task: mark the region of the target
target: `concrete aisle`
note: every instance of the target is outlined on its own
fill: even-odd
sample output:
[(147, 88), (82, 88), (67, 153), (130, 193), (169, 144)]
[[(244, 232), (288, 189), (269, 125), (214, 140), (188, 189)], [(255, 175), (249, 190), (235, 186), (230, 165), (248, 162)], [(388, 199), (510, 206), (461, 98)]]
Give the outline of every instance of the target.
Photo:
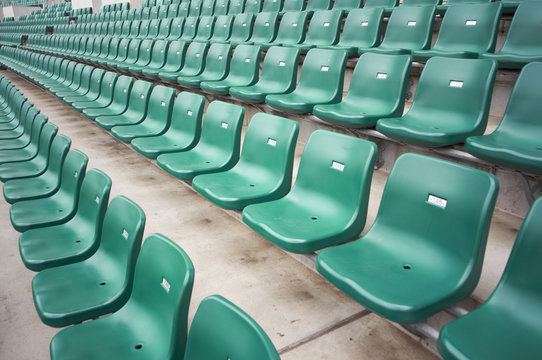
[[(191, 319), (200, 301), (209, 294), (221, 294), (241, 307), (261, 325), (285, 359), (431, 359), (436, 357), (416, 340), (398, 330), (383, 319), (371, 314), (360, 305), (336, 289), (321, 277), (258, 235), (243, 224), (195, 193), (191, 188), (168, 174), (52, 95), (9, 71), (2, 72), (59, 128), (59, 132), (72, 138), (72, 148), (79, 149), (89, 156), (89, 169), (97, 168), (107, 173), (113, 181), (112, 196), (123, 194), (137, 202), (147, 214), (146, 235), (159, 231), (180, 245), (191, 256), (196, 272), (189, 318)], [(33, 273), (24, 267), (18, 254), (17, 234), (9, 223), (9, 206), (2, 197), (0, 201), (0, 267), (0, 359), (48, 359), (48, 343), (57, 330), (41, 324), (33, 306), (30, 286)]]

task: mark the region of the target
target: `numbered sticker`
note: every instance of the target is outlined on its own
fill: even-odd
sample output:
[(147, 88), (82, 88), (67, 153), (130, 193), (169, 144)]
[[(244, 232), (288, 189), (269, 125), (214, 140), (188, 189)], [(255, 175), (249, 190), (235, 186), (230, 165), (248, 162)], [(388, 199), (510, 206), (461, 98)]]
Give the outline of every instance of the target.
[(223, 27), (226, 28), (227, 28), (227, 24), (224, 24)]
[(268, 138), (267, 144), (272, 146), (275, 147), (277, 143), (277, 141), (271, 138)]
[(325, 27), (329, 27), (330, 25), (330, 23), (328, 22), (326, 22), (322, 25)]
[[(180, 53), (180, 51), (177, 51), (176, 54), (179, 55)], [(198, 56), (198, 55), (197, 54), (197, 56)]]
[(144, 99), (145, 96), (142, 94), (141, 97), (141, 99)]
[(285, 61), (280, 61), (279, 64), (279, 66), (283, 66), (282, 67), (286, 65)]
[(375, 76), (379, 79), (387, 79), (387, 75), (388, 77), (387, 73), (377, 73), (377, 76)]
[(361, 26), (363, 27), (367, 27), (369, 24), (370, 23), (366, 21), (362, 21), (364, 22), (361, 22)]
[(245, 62), (248, 63), (250, 63), (250, 59), (249, 58), (245, 58)]
[(122, 236), (126, 239), (127, 239), (129, 235), (127, 231), (125, 230), (127, 229), (123, 229), (122, 234)]
[(408, 21), (407, 24), (407, 26), (416, 26), (416, 21)]
[(245, 27), (246, 27), (246, 23), (243, 23), (242, 26)]
[(454, 80), (450, 81), (449, 86), (451, 87), (462, 88), (463, 84), (463, 82), (461, 81), (452, 81)]
[(321, 71), (326, 71), (326, 73), (329, 69), (329, 67), (327, 66), (321, 66)]
[(99, 204), (100, 198), (97, 196), (96, 195), (95, 202)]
[(344, 164), (334, 161), (332, 161), (331, 169), (332, 168), (340, 171), (344, 171)]
[(162, 108), (163, 107), (165, 106), (165, 102), (163, 100), (161, 103)]
[(270, 25), (269, 21), (268, 23), (267, 21), (264, 26), (267, 27)]
[(162, 278), (161, 285), (165, 290), (168, 294), (169, 293), (171, 286), (167, 280), (163, 277)]
[(221, 56), (220, 54), (218, 57), (219, 60), (222, 60), (223, 58), (222, 54)]
[(430, 194), (428, 197), (427, 202), (431, 204), (442, 208), (446, 208), (447, 204), (447, 200), (444, 199)]
[(297, 27), (297, 23), (293, 23), (292, 26), (293, 27)]
[(222, 122), (221, 125), (221, 127), (227, 129), (228, 128), (228, 124), (224, 122)]
[(477, 22), (476, 20), (466, 20), (465, 24), (467, 25), (465, 26), (474, 26), (478, 23)]
[(200, 53), (196, 53), (196, 57), (199, 57), (200, 55)]
[(193, 112), (190, 110), (187, 111), (188, 116), (192, 116)]
[(127, 92), (127, 88), (124, 88), (123, 91), (126, 92)]

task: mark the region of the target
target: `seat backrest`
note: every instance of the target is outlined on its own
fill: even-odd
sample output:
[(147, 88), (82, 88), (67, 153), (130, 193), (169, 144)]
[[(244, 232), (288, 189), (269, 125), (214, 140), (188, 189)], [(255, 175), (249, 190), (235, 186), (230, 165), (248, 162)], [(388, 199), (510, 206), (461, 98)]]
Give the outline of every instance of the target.
[(539, 14), (542, 13), (542, 4), (537, 1), (527, 1), (520, 4), (515, 13), (509, 28), (508, 33), (502, 48), (499, 53), (505, 54), (510, 53), (520, 55), (534, 55), (539, 56), (542, 52), (542, 47), (538, 39), (542, 38), (542, 29)]
[(60, 134), (55, 136), (51, 145), (48, 156), (48, 163), (47, 172), (55, 175), (59, 176), (62, 170), (63, 165), (71, 145), (71, 139), (64, 135)]
[(262, 13), (269, 12), (273, 12), (278, 13), (282, 8), (282, 0), (263, 0), (263, 2)]
[(230, 37), (233, 20), (233, 16), (229, 15), (221, 15), (216, 17), (216, 20), (213, 34), (211, 39), (215, 41), (225, 41)]
[(55, 195), (60, 194), (69, 194), (70, 197), (75, 197), (75, 206), (77, 203), (81, 184), (85, 175), (86, 169), (88, 162), (88, 157), (83, 153), (77, 150), (73, 149), (68, 152), (68, 153), (64, 162), (62, 165), (62, 169), (60, 177), (60, 187), (58, 191)]
[(331, 1), (329, 0), (307, 0), (306, 6), (305, 10), (308, 11), (329, 10), (331, 7)]
[[(205, 66), (203, 70), (203, 74), (215, 74), (224, 76), (228, 74), (231, 54), (232, 45), (228, 44), (215, 43), (210, 46), (206, 56), (205, 62)], [(188, 61), (185, 65), (185, 68), (188, 63)], [(188, 51), (187, 54), (188, 57)]]
[(140, 27), (139, 29), (139, 33), (137, 37), (140, 39), (146, 38), (148, 35), (150, 27), (150, 21), (152, 20), (146, 19), (142, 20), (141, 21)]
[(128, 47), (128, 50), (125, 62), (126, 63), (132, 64), (136, 62), (139, 57), (139, 51), (141, 46), (142, 40), (140, 39), (132, 39)]
[(141, 20), (133, 20), (131, 23), (130, 27), (130, 31), (129, 36), (134, 38), (138, 36), (139, 32), (139, 29), (141, 25)]
[(386, 55), (370, 53), (364, 53), (359, 59), (353, 72), (349, 90), (347, 95), (343, 101), (355, 104), (361, 107), (366, 106), (376, 106), (384, 112), (390, 111), (392, 117), (400, 117), (404, 109), (405, 99), (411, 67), (411, 56), (407, 55)]
[(163, 19), (167, 18), (168, 8), (168, 6), (166, 5), (160, 5), (158, 9), (158, 19)]
[(345, 70), (347, 57), (346, 52), (337, 50), (315, 49), (311, 49), (305, 57), (301, 71), (298, 84), (295, 92), (308, 94), (317, 91), (327, 94), (330, 98), (330, 102), (338, 102), (342, 97)]
[(175, 89), (173, 88), (160, 85), (156, 85), (153, 89), (149, 97), (148, 109), (146, 118), (143, 121), (146, 126), (151, 126), (156, 129), (166, 130), (169, 126), (171, 120), (171, 116), (174, 103), (175, 93)]
[(460, 4), (458, 5), (467, 4), (479, 4), (491, 2), (494, 0), (447, 0), (446, 4), (450, 6)]
[[(52, 142), (58, 131), (58, 127), (51, 123), (44, 123), (41, 128), (41, 132), (39, 134), (36, 144), (36, 150), (37, 155), (41, 155), (46, 158), (50, 148)], [(44, 117), (44, 115), (39, 115), (35, 117), (40, 119), (40, 117)], [(39, 120), (34, 122), (42, 123)]]
[[(195, 315), (189, 331), (186, 347), (185, 360), (207, 359), (229, 359), (248, 360), (252, 359), (267, 360), (276, 360), (280, 359), (279, 355), (271, 341), (263, 330), (252, 318), (239, 308), (221, 296), (214, 295), (207, 297), (201, 302)], [(214, 339), (211, 345), (205, 339)]]
[(433, 57), (428, 60), (420, 77), (412, 105), (406, 116), (423, 119), (428, 119), (428, 108), (433, 112), (438, 109), (439, 113), (447, 116), (437, 116), (431, 115), (431, 122), (434, 127), (439, 127), (440, 122), (449, 124), (455, 122), (472, 127), (477, 135), (483, 133), (486, 128), (497, 66), (495, 61), (484, 59), (457, 59), (438, 57)]
[(198, 24), (199, 22), (199, 18), (197, 17), (189, 17), (185, 19), (185, 20), (182, 34), (181, 39), (185, 40), (189, 40), (193, 39), (197, 31)]
[(189, 1), (182, 1), (179, 5), (178, 12), (177, 16), (180, 17), (184, 18), (188, 17), (189, 13), (190, 3)]
[(261, 50), (260, 46), (250, 45), (240, 45), (235, 48), (230, 64), (230, 70), (227, 78), (240, 78), (254, 80), (258, 79)]
[(83, 70), (88, 66), (81, 63), (78, 63), (74, 68), (73, 73), (71, 79), (71, 83), (68, 79), (69, 82), (68, 82), (70, 89), (74, 90), (78, 89), (81, 83), (82, 78), (81, 80)]
[(154, 19), (150, 21), (149, 26), (149, 30), (147, 35), (146, 38), (153, 39), (157, 37), (158, 35), (160, 24), (161, 20), (157, 19)]
[(246, 13), (248, 13), (257, 14), (261, 12), (262, 4), (262, 0), (246, 0), (244, 11)]
[(214, 14), (215, 16), (224, 15), (228, 14), (229, 4), (229, 0), (216, 0), (215, 6), (214, 9)]
[(230, 38), (230, 41), (244, 42), (248, 40), (252, 33), (253, 24), (254, 18), (254, 14), (239, 14), (235, 16), (233, 21), (232, 30)]
[(164, 65), (166, 58), (166, 53), (168, 45), (168, 42), (164, 40), (155, 40), (152, 48), (151, 59), (151, 60), (149, 64), (149, 68), (151, 68), (155, 69), (160, 68)]
[(153, 349), (153, 356), (175, 359), (182, 359), (184, 355), (187, 333), (188, 313), (194, 278), (194, 268), (189, 256), (176, 244), (162, 235), (158, 234), (151, 234), (145, 239), (136, 263), (132, 294), (125, 308), (145, 309), (146, 314), (157, 326), (153, 328), (159, 333), (152, 333), (156, 337), (164, 343)]
[(278, 12), (266, 12), (257, 14), (254, 22), (253, 31), (250, 40), (256, 43), (267, 43), (272, 42), (275, 38), (277, 32)]
[(198, 28), (196, 35), (194, 38), (194, 41), (205, 41), (209, 40), (213, 32), (214, 27), (215, 23), (215, 17), (213, 16), (202, 16), (199, 21)]
[(139, 50), (138, 58), (136, 64), (139, 65), (146, 65), (150, 62), (154, 40), (148, 39), (144, 39), (141, 43)]
[(178, 146), (184, 149), (188, 149), (192, 147), (196, 144), (200, 137), (203, 112), (205, 103), (205, 98), (201, 95), (189, 92), (181, 92), (176, 98), (171, 117), (171, 123), (168, 132), (179, 142)]
[(244, 107), (216, 100), (210, 103), (205, 113), (200, 139), (195, 148), (206, 148), (210, 147), (219, 151), (232, 152), (233, 148), (233, 157), (239, 158), (241, 130), (245, 111)]
[(113, 99), (111, 105), (112, 106), (120, 107), (123, 112), (127, 107), (129, 102), (130, 96), (135, 79), (133, 77), (122, 75), (117, 80), (114, 86)]
[(183, 18), (174, 18), (171, 23), (170, 28), (170, 32), (168, 38), (169, 39), (179, 39), (182, 35), (184, 27), (185, 19)]
[(147, 108), (149, 100), (149, 96), (151, 92), (152, 88), (152, 83), (142, 80), (136, 80), (133, 85), (130, 94), (127, 111), (130, 111), (142, 115), (142, 118), (147, 112)]
[(395, 7), (399, 5), (399, 1), (397, 0), (365, 0), (364, 8), (391, 8)]
[(362, 0), (335, 0), (334, 3), (332, 10), (342, 10), (349, 11), (355, 9), (361, 8), (362, 6)]
[(440, 5), (442, 4), (442, 0), (403, 0), (401, 7), (402, 6), (435, 6)]
[(97, 68), (96, 67), (93, 71), (89, 81), (88, 92), (85, 96), (93, 100), (99, 95), (102, 81), (103, 77), (105, 73), (105, 70)]
[(433, 49), (445, 51), (468, 51), (477, 53), (494, 52), (498, 33), (498, 29), (502, 6), (500, 2), (495, 2), (484, 4), (470, 4), (450, 6), (447, 10), (443, 20)]
[(163, 19), (160, 23), (160, 27), (157, 36), (157, 38), (162, 39), (169, 37), (171, 26), (173, 19), (169, 18), (165, 18), (167, 19)]
[[(131, 29), (132, 24), (134, 20), (132, 20), (122, 21), (121, 34), (118, 36), (127, 37), (130, 35)], [(117, 32), (117, 28), (115, 25), (115, 35)]]
[(304, 43), (315, 45), (331, 45), (337, 43), (339, 37), (340, 29), (342, 25), (342, 11), (338, 10), (320, 10), (314, 12), (309, 25)]
[(299, 11), (301, 12), (288, 12), (284, 14), (280, 22), (278, 31), (277, 36), (274, 42), (277, 43), (296, 44), (300, 43), (304, 40), (305, 36), (305, 30), (308, 16), (306, 12)]
[(109, 50), (106, 59), (111, 60), (115, 59), (118, 55), (119, 47), (121, 43), (127, 47), (128, 41), (126, 38), (124, 43), (120, 38), (112, 38), (110, 43), (109, 46)]
[[(122, 39), (121, 39), (118, 45), (116, 56), (114, 58), (115, 61), (121, 62), (127, 59), (128, 51), (132, 40), (128, 38), (124, 38)], [(141, 40), (133, 39), (135, 41), (134, 44), (139, 44)]]
[(243, 13), (244, 9), (244, 0), (230, 0), (228, 11), (228, 14), (231, 15), (237, 15)]
[[(181, 69), (184, 65), (186, 49), (186, 42), (177, 40), (169, 42), (165, 63), (162, 69), (164, 71), (171, 72), (175, 72)], [(201, 42), (197, 44), (202, 44)]]
[(279, 193), (284, 194), (288, 192), (291, 186), (294, 155), (297, 138), (299, 130), (299, 125), (296, 121), (273, 115), (264, 113), (257, 113), (251, 119), (245, 134), (241, 156), (238, 165), (239, 167), (247, 165), (250, 167), (254, 166), (262, 170), (271, 179), (280, 180), (276, 189)]
[(378, 234), (383, 228), (390, 227), (401, 230), (408, 238), (416, 239), (417, 243), (430, 242), (432, 247), (442, 249), (441, 253), (454, 257), (454, 261), (465, 273), (465, 277), (461, 279), (462, 292), (467, 296), (475, 288), (480, 275), (487, 237), (499, 187), (497, 180), (492, 174), (453, 162), (413, 153), (406, 153), (397, 158), (386, 183), (377, 216), (371, 231)]
[(285, 0), (283, 4), (282, 11), (285, 12), (298, 12), (304, 10), (304, 0)]
[(210, 16), (214, 15), (215, 0), (205, 0), (202, 2), (201, 9), (201, 16)]
[(418, 7), (408, 6), (406, 7), (400, 6), (393, 10), (388, 22), (388, 24), (384, 38), (380, 46), (382, 48), (417, 50), (421, 50), (430, 48), (434, 21), (436, 9), (434, 6), (416, 6)]
[(111, 100), (113, 98), (114, 90), (116, 84), (119, 77), (119, 76), (116, 72), (106, 71), (102, 79), (100, 91), (100, 99), (107, 99)]

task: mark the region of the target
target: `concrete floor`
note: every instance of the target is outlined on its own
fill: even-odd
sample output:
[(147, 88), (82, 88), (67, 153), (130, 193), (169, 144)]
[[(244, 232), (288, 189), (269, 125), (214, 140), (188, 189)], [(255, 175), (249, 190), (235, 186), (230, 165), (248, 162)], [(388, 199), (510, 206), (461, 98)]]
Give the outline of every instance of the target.
[[(192, 259), (196, 273), (189, 318), (191, 319), (200, 301), (209, 294), (221, 294), (238, 305), (254, 318), (267, 333), (284, 359), (432, 359), (438, 357), (421, 344), (420, 340), (405, 333), (340, 292), (319, 275), (258, 235), (234, 217), (195, 193), (187, 184), (172, 177), (153, 163), (47, 92), (9, 71), (1, 71), (59, 128), (59, 132), (72, 138), (72, 147), (81, 150), (89, 156), (89, 168), (97, 168), (107, 173), (113, 181), (112, 197), (123, 193), (140, 205), (147, 215), (146, 235), (159, 231), (180, 245)], [(48, 359), (48, 342), (57, 331), (42, 324), (33, 308), (30, 284), (34, 274), (23, 266), (18, 254), (17, 240), (18, 236), (9, 223), (9, 205), (2, 199), (0, 203), (0, 267), (0, 359)], [(483, 301), (493, 290), (500, 276), (521, 220), (503, 213), (497, 213), (493, 223), (486, 264), (480, 285), (475, 291), (474, 298)], [(376, 170), (373, 186), (366, 229), (373, 222), (387, 174)]]

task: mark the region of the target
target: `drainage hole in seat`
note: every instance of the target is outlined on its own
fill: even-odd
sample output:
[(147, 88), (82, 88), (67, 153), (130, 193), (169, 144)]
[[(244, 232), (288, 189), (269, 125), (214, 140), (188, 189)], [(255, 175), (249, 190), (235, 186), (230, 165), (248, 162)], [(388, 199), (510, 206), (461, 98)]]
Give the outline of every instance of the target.
[(135, 349), (138, 350), (142, 349), (143, 345), (141, 344), (137, 344), (136, 346), (135, 344)]
[(403, 269), (407, 270), (411, 270), (412, 267), (410, 266), (412, 265), (406, 264), (404, 266), (403, 264)]
[(106, 284), (105, 280), (104, 282), (101, 282), (100, 284), (101, 286), (105, 286)]

